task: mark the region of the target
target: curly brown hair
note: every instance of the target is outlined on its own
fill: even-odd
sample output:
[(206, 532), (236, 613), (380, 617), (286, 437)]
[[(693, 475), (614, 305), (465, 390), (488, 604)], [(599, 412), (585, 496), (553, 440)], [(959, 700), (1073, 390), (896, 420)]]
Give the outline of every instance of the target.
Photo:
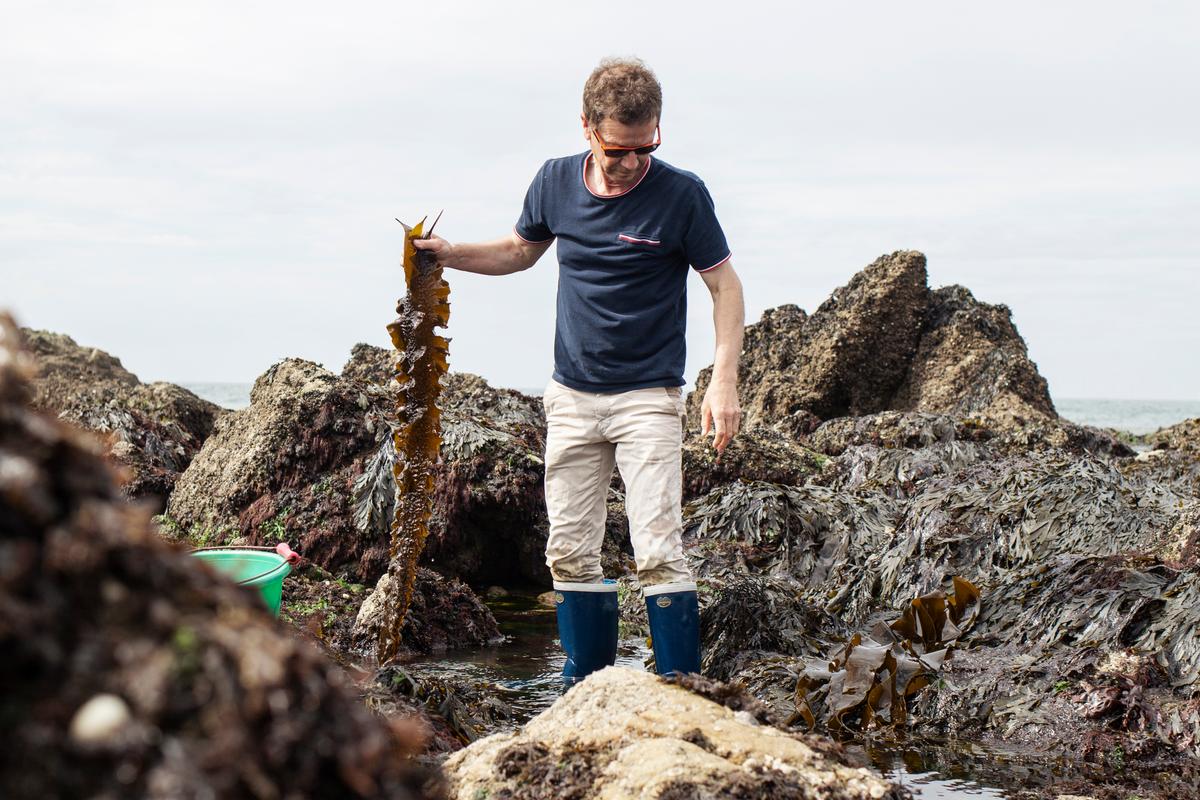
[(585, 84), (583, 95), (583, 113), (590, 126), (596, 126), (608, 117), (627, 125), (646, 123), (661, 118), (662, 94), (661, 86), (653, 72), (638, 58), (605, 58), (592, 72)]

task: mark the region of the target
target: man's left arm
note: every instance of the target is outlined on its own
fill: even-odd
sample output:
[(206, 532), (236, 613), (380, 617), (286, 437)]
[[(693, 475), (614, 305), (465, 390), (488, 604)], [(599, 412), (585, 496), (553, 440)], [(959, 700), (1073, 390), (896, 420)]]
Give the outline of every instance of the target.
[(737, 392), (738, 364), (743, 342), (744, 324), (744, 302), (742, 286), (730, 260), (715, 268), (700, 273), (712, 296), (716, 344), (712, 373), (701, 407), (702, 435), (707, 435), (711, 427), (714, 437), (714, 446), (720, 455), (739, 430), (742, 417)]

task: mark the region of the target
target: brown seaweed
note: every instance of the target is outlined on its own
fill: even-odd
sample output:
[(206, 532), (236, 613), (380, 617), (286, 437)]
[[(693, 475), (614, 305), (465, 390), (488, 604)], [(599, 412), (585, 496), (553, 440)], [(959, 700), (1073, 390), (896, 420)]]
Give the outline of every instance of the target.
[(392, 433), (397, 458), (393, 468), (397, 489), (388, 571), (391, 579), (376, 653), (381, 664), (394, 658), (401, 645), (401, 629), (412, 598), (418, 563), (427, 536), (435, 483), (434, 475), (441, 443), (441, 413), (438, 401), (442, 388), (441, 380), (448, 370), (448, 339), (436, 334), (434, 329), (447, 327), (449, 316), (449, 288), (434, 254), (416, 249), (412, 240), (431, 236), (433, 225), (426, 232), (423, 220), (411, 229), (405, 225), (403, 264), (408, 294), (397, 303), (398, 318), (387, 327), (398, 356), (395, 366), (395, 379), (399, 387)]
[(939, 590), (914, 598), (905, 609), (901, 617), (889, 624), (877, 624), (868, 637), (856, 633), (827, 663), (810, 663), (796, 685), (796, 722), (802, 722), (812, 731), (820, 721), (830, 730), (864, 730), (874, 727), (905, 725), (908, 721), (910, 699), (929, 684), (949, 655), (951, 646), (972, 626), (978, 615), (980, 599), (978, 587), (956, 575), (953, 579), (954, 594), (950, 596)]

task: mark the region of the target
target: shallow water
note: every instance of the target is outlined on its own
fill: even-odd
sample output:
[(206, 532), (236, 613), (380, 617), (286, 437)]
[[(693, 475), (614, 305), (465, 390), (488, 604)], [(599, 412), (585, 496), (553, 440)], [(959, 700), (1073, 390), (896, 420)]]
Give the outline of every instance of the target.
[[(515, 709), (518, 723), (523, 723), (550, 706), (562, 693), (561, 673), (565, 658), (557, 642), (555, 610), (540, 604), (535, 596), (511, 595), (503, 598), (488, 601), (502, 632), (508, 639), (504, 645), (466, 652), (461, 651), (418, 659), (408, 662), (429, 667), (447, 676), (492, 683), (502, 690), (502, 698)], [(649, 653), (643, 640), (630, 639), (619, 642), (617, 664), (641, 670)]]
[[(540, 604), (535, 596), (515, 594), (488, 602), (503, 633), (510, 638), (504, 645), (468, 652), (460, 652), (413, 661), (448, 677), (490, 682), (502, 690), (502, 697), (516, 710), (516, 723), (522, 723), (549, 707), (561, 694), (561, 671), (565, 658), (557, 642), (554, 610)], [(988, 782), (986, 765), (1004, 761), (997, 754), (967, 745), (936, 747), (869, 746), (859, 748), (875, 767), (889, 779), (909, 788), (916, 799), (928, 800), (998, 800), (1009, 796)], [(641, 670), (650, 652), (642, 639), (625, 639), (619, 645), (617, 664)]]

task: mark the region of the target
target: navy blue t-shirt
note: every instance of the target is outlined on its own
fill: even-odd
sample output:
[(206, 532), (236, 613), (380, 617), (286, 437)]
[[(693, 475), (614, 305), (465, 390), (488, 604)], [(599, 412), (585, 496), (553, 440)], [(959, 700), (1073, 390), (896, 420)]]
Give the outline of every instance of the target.
[(580, 391), (611, 393), (659, 386), (682, 386), (685, 363), (686, 285), (689, 265), (700, 273), (720, 266), (732, 256), (707, 189), (698, 176), (651, 157), (642, 179), (621, 195), (595, 195), (584, 181), (584, 172), (590, 152), (547, 161), (531, 183), (515, 233), (533, 244), (556, 239), (559, 264), (554, 380)]

